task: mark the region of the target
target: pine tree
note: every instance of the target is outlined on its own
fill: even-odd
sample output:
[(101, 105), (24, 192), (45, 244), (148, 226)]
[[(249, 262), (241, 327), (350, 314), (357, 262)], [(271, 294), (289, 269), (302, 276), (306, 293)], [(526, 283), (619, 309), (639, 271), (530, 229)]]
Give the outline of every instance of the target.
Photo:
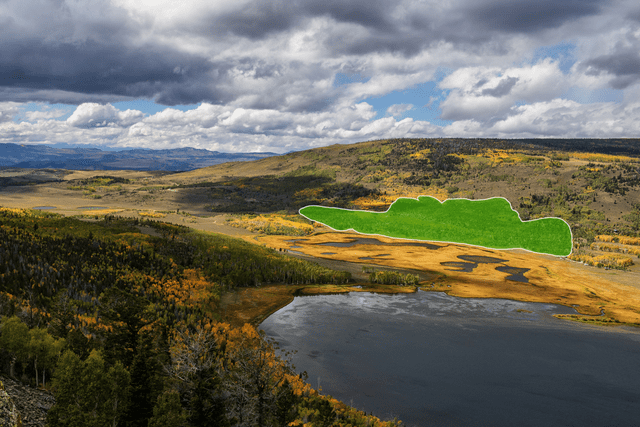
[(138, 343), (132, 365), (130, 370), (131, 374), (131, 400), (124, 419), (128, 427), (147, 427), (148, 421), (153, 415), (154, 403), (158, 400), (158, 395), (162, 388), (161, 381), (158, 379), (161, 372), (161, 367), (156, 358), (156, 354), (153, 348), (152, 337), (151, 333), (140, 333), (138, 339)]
[(100, 352), (93, 350), (84, 362), (71, 350), (67, 350), (60, 359), (55, 372), (53, 382), (56, 404), (49, 410), (47, 420), (50, 427), (78, 427), (85, 426), (90, 427), (117, 426), (129, 402), (129, 374), (119, 361), (108, 369)]
[(186, 427), (189, 425), (187, 421), (187, 413), (182, 407), (180, 400), (180, 394), (174, 390), (170, 390), (160, 395), (153, 409), (153, 417), (149, 420), (148, 427)]

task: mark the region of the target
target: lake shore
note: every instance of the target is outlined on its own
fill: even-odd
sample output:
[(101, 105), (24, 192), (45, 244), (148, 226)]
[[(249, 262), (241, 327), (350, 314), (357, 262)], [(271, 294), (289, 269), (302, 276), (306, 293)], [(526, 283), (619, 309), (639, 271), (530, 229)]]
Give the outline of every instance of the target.
[[(640, 327), (640, 284), (633, 286), (616, 278), (632, 273), (602, 271), (564, 258), (533, 253), (521, 250), (492, 250), (465, 245), (435, 243), (437, 249), (408, 243), (402, 244), (398, 240), (376, 236), (379, 244), (344, 245), (363, 237), (356, 233), (317, 233), (293, 241), (289, 236), (261, 236), (254, 238), (269, 247), (285, 250), (296, 245), (295, 251), (321, 263), (338, 261), (408, 271), (418, 271), (430, 277), (419, 284), (423, 290), (444, 291), (453, 296), (472, 298), (498, 298), (520, 301), (558, 304), (577, 309), (578, 315), (565, 319), (604, 324), (622, 324)], [(459, 262), (470, 258), (491, 257), (504, 261), (499, 263), (475, 262), (471, 270), (466, 271), (451, 266), (451, 262)], [(528, 282), (509, 280), (509, 269), (528, 269), (524, 274)], [(338, 243), (330, 246), (332, 254), (327, 256), (328, 244)], [(370, 262), (365, 258), (374, 258)]]

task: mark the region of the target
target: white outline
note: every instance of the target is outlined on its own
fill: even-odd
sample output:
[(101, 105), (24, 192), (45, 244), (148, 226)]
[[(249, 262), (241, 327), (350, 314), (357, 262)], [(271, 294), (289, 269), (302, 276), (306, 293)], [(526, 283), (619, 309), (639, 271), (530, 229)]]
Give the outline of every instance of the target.
[[(318, 205), (309, 205), (299, 209), (298, 214), (311, 221), (319, 223), (337, 232), (352, 232), (367, 236), (376, 236), (394, 239), (434, 242), (454, 244), (465, 245), (494, 250), (516, 250), (518, 249), (537, 254), (551, 255), (560, 258), (566, 258), (572, 254), (573, 250), (573, 234), (570, 225), (564, 219), (557, 217), (550, 217), (540, 218), (524, 221), (521, 219), (519, 214), (512, 206), (509, 200), (504, 197), (497, 196), (484, 199), (453, 198), (441, 201), (432, 196), (426, 195), (420, 195), (415, 198), (411, 197), (399, 197), (393, 202), (385, 212), (381, 212), (353, 209), (349, 209), (334, 207), (330, 207)], [(546, 252), (538, 252), (523, 248), (495, 248), (459, 242), (454, 242), (434, 240), (411, 239), (407, 238), (395, 237), (379, 234), (362, 233), (352, 228), (345, 230), (338, 230), (333, 228), (328, 225), (316, 220), (309, 218), (299, 211), (308, 207), (319, 207), (327, 209), (333, 209), (356, 212), (379, 213), (388, 213), (392, 206), (400, 199), (409, 199), (419, 201), (419, 197), (428, 197), (437, 200), (441, 205), (448, 200), (458, 200), (479, 201), (498, 199), (503, 199), (509, 203), (511, 210), (517, 214), (521, 223), (524, 223), (553, 218), (562, 220), (566, 224), (570, 231), (571, 235), (571, 251), (567, 256), (551, 254)]]

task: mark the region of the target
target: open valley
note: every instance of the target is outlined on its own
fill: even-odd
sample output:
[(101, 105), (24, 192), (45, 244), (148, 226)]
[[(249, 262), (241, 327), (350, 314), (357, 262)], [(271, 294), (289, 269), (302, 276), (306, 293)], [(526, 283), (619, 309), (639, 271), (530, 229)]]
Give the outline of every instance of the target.
[[(542, 372), (553, 360), (549, 349), (562, 341), (552, 331), (563, 331), (586, 343), (591, 336), (615, 348), (629, 346), (630, 358), (619, 359), (622, 369), (638, 351), (635, 340), (640, 326), (640, 159), (629, 153), (611, 154), (579, 152), (497, 140), (387, 140), (321, 148), (248, 162), (222, 164), (186, 172), (33, 170), (7, 168), (0, 170), (0, 204), (7, 244), (0, 243), (6, 266), (1, 270), (3, 319), (20, 312), (31, 332), (63, 315), (52, 333), (56, 340), (68, 340), (85, 359), (74, 362), (69, 355), (64, 363), (95, 363), (103, 356), (109, 366), (122, 359), (133, 373), (136, 354), (144, 348), (177, 362), (200, 337), (208, 336), (225, 345), (217, 357), (226, 370), (220, 374), (228, 387), (244, 372), (224, 363), (252, 354), (275, 354), (259, 345), (254, 327), (264, 326), (285, 351), (299, 349), (273, 326), (284, 312), (291, 316), (308, 295), (327, 299), (323, 306), (336, 308), (332, 315), (358, 327), (357, 308), (339, 312), (341, 297), (380, 309), (379, 314), (389, 314), (392, 306), (449, 307), (440, 313), (407, 314), (426, 335), (427, 323), (441, 329), (441, 347), (477, 345), (469, 357), (489, 363), (491, 346), (501, 346), (498, 331), (532, 333), (549, 359), (531, 369)], [(504, 196), (523, 221), (551, 216), (563, 219), (572, 229), (572, 253), (566, 257), (542, 254), (519, 249), (499, 250), (463, 244), (402, 239), (333, 230), (297, 214), (301, 207), (316, 205), (383, 212), (398, 198), (428, 195), (443, 201), (451, 198), (482, 199)], [(349, 394), (365, 396), (359, 409), (370, 410), (373, 401), (347, 383), (354, 373), (319, 345), (292, 359), (301, 366), (310, 363), (308, 383), (284, 366), (268, 373), (270, 384), (285, 393), (284, 377), (298, 398), (296, 419), (316, 420), (314, 410), (334, 412), (336, 420), (366, 420), (364, 413), (344, 405)], [(431, 409), (429, 422), (480, 422), (472, 405), (438, 416), (448, 397), (471, 396), (450, 385)], [(412, 408), (384, 408), (384, 393), (402, 390), (363, 380), (378, 395), (373, 415), (394, 426), (391, 415), (406, 413), (411, 420), (421, 419)], [(51, 391), (51, 375), (61, 384), (53, 364), (30, 372), (26, 361), (17, 363), (25, 379)], [(170, 382), (160, 365), (152, 367), (169, 400), (180, 374), (177, 363)], [(426, 393), (429, 375), (444, 385), (448, 377), (432, 370), (427, 377), (415, 380), (413, 391)], [(313, 392), (324, 375), (334, 376), (326, 385), (343, 390), (332, 397)], [(102, 348), (112, 339), (120, 353), (94, 353), (91, 348)], [(300, 314), (294, 324), (321, 322), (311, 314)], [(513, 382), (524, 366), (506, 364)], [(419, 364), (418, 358), (399, 349), (393, 353)], [(391, 336), (393, 322), (373, 328)], [(155, 337), (153, 342), (133, 344), (137, 336)], [(584, 389), (572, 379), (565, 393)], [(483, 339), (472, 337), (465, 328), (481, 331)], [(561, 359), (572, 352), (570, 345), (559, 350)], [(366, 339), (358, 345), (358, 352), (373, 344)], [(617, 350), (595, 357), (615, 359)], [(454, 354), (441, 350), (437, 357), (452, 358)], [(501, 314), (489, 322), (494, 305)], [(467, 364), (473, 360), (453, 358), (454, 363)], [(626, 393), (620, 389), (611, 395), (614, 400)], [(535, 327), (545, 329), (547, 335), (536, 335)], [(574, 375), (585, 375), (584, 371), (567, 369)], [(53, 244), (65, 248), (44, 251)], [(456, 333), (462, 341), (450, 342)], [(481, 381), (472, 384), (479, 393)], [(282, 416), (294, 421), (294, 413)], [(495, 419), (498, 426), (508, 421)]]

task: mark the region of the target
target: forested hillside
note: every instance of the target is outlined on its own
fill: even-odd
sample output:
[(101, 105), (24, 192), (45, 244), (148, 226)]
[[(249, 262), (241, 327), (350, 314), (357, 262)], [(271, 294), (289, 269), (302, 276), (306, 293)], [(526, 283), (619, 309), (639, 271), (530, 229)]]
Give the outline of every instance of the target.
[[(276, 251), (223, 236), (196, 232), (185, 227), (158, 222), (107, 217), (94, 223), (34, 211), (0, 208), (0, 363), (5, 374), (53, 392), (57, 402), (48, 413), (49, 426), (262, 426), (397, 425), (368, 416), (310, 388), (289, 363), (275, 356), (275, 344), (264, 339), (251, 324), (237, 329), (224, 322), (217, 309), (221, 294), (235, 288), (272, 283), (346, 283), (350, 274), (326, 269), (315, 264), (287, 257)], [(145, 235), (140, 229), (153, 231)]]

